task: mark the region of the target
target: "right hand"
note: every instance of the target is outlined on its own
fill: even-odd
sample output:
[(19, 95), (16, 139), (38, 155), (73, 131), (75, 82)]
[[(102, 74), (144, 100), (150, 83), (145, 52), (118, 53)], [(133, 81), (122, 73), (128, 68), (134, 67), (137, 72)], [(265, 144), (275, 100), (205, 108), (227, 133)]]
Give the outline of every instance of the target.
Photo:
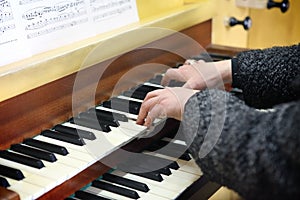
[(153, 121), (157, 118), (164, 117), (175, 118), (173, 119), (181, 120), (184, 112), (184, 108), (187, 101), (193, 94), (198, 91), (180, 87), (165, 87), (167, 88), (155, 90), (147, 94), (141, 106), (138, 117), (136, 123), (142, 125), (151, 126)]
[(176, 69), (172, 68), (167, 70), (161, 82), (162, 85), (167, 86), (171, 80), (177, 80), (175, 81), (185, 82), (183, 87), (192, 89), (197, 90), (202, 90), (206, 88), (216, 88), (224, 86), (224, 82), (225, 83), (231, 82), (231, 60), (227, 60), (216, 62), (205, 62), (202, 60), (197, 61), (195, 60), (187, 60), (183, 65)]

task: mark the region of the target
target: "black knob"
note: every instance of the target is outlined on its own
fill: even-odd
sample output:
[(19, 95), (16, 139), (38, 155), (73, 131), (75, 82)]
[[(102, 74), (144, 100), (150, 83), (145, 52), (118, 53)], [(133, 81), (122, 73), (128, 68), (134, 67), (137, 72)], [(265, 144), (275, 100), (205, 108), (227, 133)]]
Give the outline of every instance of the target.
[(245, 30), (249, 30), (250, 29), (252, 25), (252, 21), (250, 17), (248, 16), (242, 21), (237, 20), (235, 17), (230, 17), (228, 21), (228, 25), (232, 27), (233, 26), (238, 25), (242, 25)]
[(280, 8), (280, 9), (282, 13), (286, 12), (289, 8), (289, 0), (284, 0), (281, 2), (274, 2), (273, 0), (269, 0), (267, 4), (267, 8), (269, 9), (274, 8)]

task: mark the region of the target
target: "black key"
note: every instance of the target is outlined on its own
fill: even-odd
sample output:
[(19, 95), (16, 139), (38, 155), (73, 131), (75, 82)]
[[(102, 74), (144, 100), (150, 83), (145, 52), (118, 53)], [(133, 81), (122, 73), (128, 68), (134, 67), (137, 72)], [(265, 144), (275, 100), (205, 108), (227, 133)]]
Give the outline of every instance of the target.
[(13, 144), (10, 149), (16, 152), (17, 152), (40, 159), (45, 160), (51, 162), (55, 162), (57, 160), (54, 154), (52, 153), (37, 149), (26, 146), (19, 144)]
[[(146, 150), (154, 152), (154, 151), (158, 153), (176, 158), (180, 158), (180, 159), (188, 161), (191, 160), (191, 157), (190, 157), (186, 146), (181, 144), (174, 143), (162, 140), (159, 140), (147, 147)], [(166, 148), (163, 148), (164, 147)]]
[(18, 169), (13, 168), (11, 167), (5, 166), (0, 164), (0, 175), (2, 175), (6, 177), (11, 178), (15, 180), (21, 180), (25, 178), (22, 172)]
[(77, 118), (73, 118), (69, 120), (69, 122), (75, 124), (86, 127), (97, 130), (105, 132), (110, 132), (111, 130), (109, 126), (105, 124), (102, 124), (95, 120), (90, 120), (85, 118), (81, 118), (75, 117)]
[(147, 85), (140, 85), (136, 87), (131, 89), (131, 90), (124, 92), (123, 95), (129, 97), (138, 99), (142, 100), (146, 97), (147, 93), (153, 91), (157, 89), (161, 89), (162, 88), (158, 87)]
[(170, 168), (166, 167), (163, 167), (163, 168), (156, 170), (155, 171), (161, 174), (167, 175), (168, 176), (172, 174)]
[(3, 177), (0, 177), (0, 187), (5, 187), (6, 188), (10, 186), (10, 185), (7, 180)]
[(120, 195), (134, 199), (136, 199), (140, 198), (137, 192), (126, 188), (121, 187), (111, 184), (101, 181), (96, 180), (92, 182), (92, 186), (100, 189), (112, 192)]
[(159, 85), (161, 84), (161, 81), (163, 76), (161, 75), (156, 75), (156, 76), (148, 81), (148, 82)]
[(189, 153), (188, 152), (189, 151), (184, 152), (179, 158), (179, 159), (187, 161), (190, 161), (192, 159)]
[(89, 120), (94, 120), (95, 123), (97, 123), (97, 122), (104, 125), (115, 127), (119, 127), (120, 125), (118, 121), (114, 119), (111, 118), (111, 119), (103, 117), (99, 117), (93, 113), (84, 112), (79, 114), (79, 118), (83, 118)]
[(171, 80), (168, 85), (170, 87), (181, 87), (186, 83), (178, 81), (174, 80)]
[(160, 173), (156, 172), (147, 172), (143, 173), (133, 173), (133, 174), (146, 178), (156, 181), (161, 182), (163, 181), (163, 178)]
[(109, 199), (99, 196), (98, 196), (94, 194), (93, 194), (83, 191), (80, 190), (75, 192), (75, 197), (83, 200), (109, 200)]
[(130, 90), (128, 91), (124, 91), (122, 94), (127, 97), (129, 97), (141, 100), (145, 99), (147, 93), (135, 91)]
[(171, 161), (167, 159), (158, 157), (156, 156), (145, 154), (143, 155), (144, 159), (142, 165), (142, 166), (146, 167), (147, 166), (165, 166), (172, 169), (176, 170), (179, 169), (179, 166), (177, 162), (175, 161)]
[(146, 184), (133, 180), (128, 179), (123, 177), (119, 177), (119, 176), (112, 174), (106, 173), (104, 174), (103, 175), (103, 179), (107, 181), (121, 185), (134, 189), (145, 192), (148, 192), (149, 190), (148, 186)]
[(96, 113), (96, 114), (99, 118), (103, 117), (109, 119), (114, 119), (118, 121), (127, 122), (128, 122), (128, 119), (126, 115), (114, 112), (103, 110), (92, 108), (87, 111), (90, 113)]
[(141, 106), (141, 102), (131, 101), (132, 100), (123, 99), (115, 97), (114, 97), (107, 101), (103, 102), (103, 104), (102, 104), (104, 107), (113, 109), (129, 113), (137, 115), (139, 112)]
[(5, 159), (9, 160), (22, 164), (36, 168), (40, 169), (44, 167), (44, 165), (42, 161), (38, 159), (29, 157), (27, 156), (18, 154), (4, 150), (0, 151), (0, 157)]
[(158, 89), (162, 89), (159, 87), (157, 87), (149, 85), (141, 85), (137, 86), (134, 90), (133, 88), (134, 91), (147, 93)]
[(23, 143), (28, 145), (31, 146), (45, 150), (51, 152), (56, 153), (60, 155), (64, 155), (64, 156), (68, 154), (68, 152), (66, 148), (58, 145), (49, 143), (42, 141), (37, 140), (30, 138), (23, 140)]
[(45, 130), (41, 132), (41, 136), (42, 134), (43, 136), (55, 139), (66, 142), (77, 145), (81, 146), (85, 145), (85, 143), (82, 138), (81, 138), (77, 136), (64, 133), (56, 132), (58, 131), (49, 130)]
[[(148, 172), (152, 172), (152, 171), (157, 173), (166, 175), (168, 176), (172, 174), (172, 173), (169, 166), (166, 164), (168, 166), (162, 167), (162, 165), (158, 165), (157, 166), (156, 162), (145, 160), (139, 161), (131, 160), (128, 162), (124, 163), (120, 163), (118, 164), (118, 168), (127, 171), (127, 169), (129, 169), (141, 172), (141, 171)], [(158, 169), (159, 166), (162, 168)], [(169, 161), (168, 165), (170, 163)]]
[(54, 129), (55, 130), (62, 133), (65, 133), (78, 136), (82, 138), (84, 138), (90, 140), (95, 140), (96, 138), (96, 136), (92, 132), (76, 128), (66, 126), (59, 124), (55, 126)]

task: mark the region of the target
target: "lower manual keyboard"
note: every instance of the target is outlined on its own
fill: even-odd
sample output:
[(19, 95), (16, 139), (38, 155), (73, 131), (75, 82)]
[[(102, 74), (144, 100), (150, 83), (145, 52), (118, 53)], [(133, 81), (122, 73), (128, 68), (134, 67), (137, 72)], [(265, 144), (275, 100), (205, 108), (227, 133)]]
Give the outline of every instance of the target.
[[(202, 173), (200, 169), (192, 158), (186, 159), (180, 159), (166, 155), (154, 153), (146, 150), (140, 153), (145, 155), (143, 162), (135, 162), (133, 168), (146, 170), (145, 172), (137, 173), (123, 171), (124, 165), (129, 165), (133, 162), (130, 159), (110, 171), (80, 190), (75, 192), (69, 199), (120, 199), (124, 200), (135, 199), (159, 199), (163, 200), (170, 199), (176, 199), (184, 191), (200, 178), (202, 177)], [(169, 165), (162, 168), (151, 171), (150, 168), (146, 169), (150, 162), (155, 163), (156, 161), (160, 162), (165, 160)], [(144, 166), (143, 163), (147, 163)]]

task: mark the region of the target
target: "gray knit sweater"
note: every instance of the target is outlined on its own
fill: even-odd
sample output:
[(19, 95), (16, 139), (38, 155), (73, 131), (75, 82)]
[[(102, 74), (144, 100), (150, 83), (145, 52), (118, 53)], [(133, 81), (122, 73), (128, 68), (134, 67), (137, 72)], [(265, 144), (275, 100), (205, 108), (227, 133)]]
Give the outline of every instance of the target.
[[(190, 98), (186, 104), (183, 122), (183, 132), (190, 147), (190, 151), (205, 175), (211, 180), (234, 190), (246, 199), (300, 199), (300, 102), (299, 98), (300, 78), (300, 44), (288, 47), (274, 47), (269, 49), (248, 51), (239, 54), (232, 60), (233, 70), (233, 86), (242, 89), (244, 97), (244, 102), (228, 92), (213, 89), (201, 91)], [(262, 110), (257, 108), (273, 108)]]

